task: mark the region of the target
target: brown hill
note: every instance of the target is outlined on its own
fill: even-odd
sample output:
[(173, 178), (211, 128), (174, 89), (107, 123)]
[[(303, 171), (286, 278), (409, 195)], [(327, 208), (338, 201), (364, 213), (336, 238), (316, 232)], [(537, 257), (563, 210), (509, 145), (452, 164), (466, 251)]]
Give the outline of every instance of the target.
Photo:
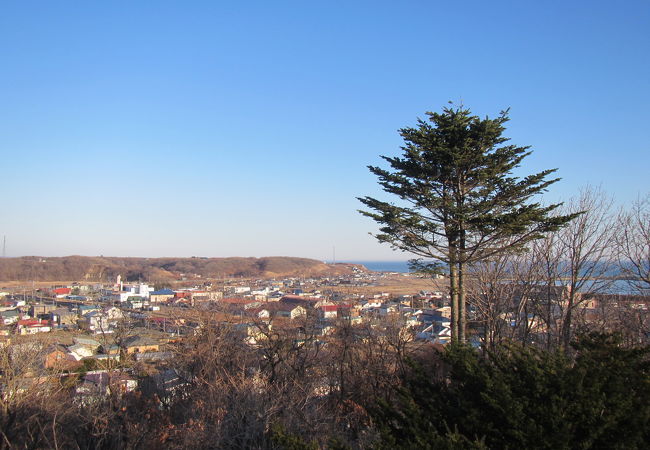
[(57, 281), (61, 280), (112, 281), (119, 274), (127, 281), (138, 280), (157, 281), (178, 279), (182, 277), (192, 278), (198, 275), (202, 278), (298, 276), (317, 276), (321, 275), (350, 273), (353, 265), (345, 264), (328, 265), (320, 261), (305, 258), (283, 257), (246, 258), (242, 257), (218, 258), (140, 258), (68, 256), (66, 257), (25, 257), (0, 259), (0, 281)]

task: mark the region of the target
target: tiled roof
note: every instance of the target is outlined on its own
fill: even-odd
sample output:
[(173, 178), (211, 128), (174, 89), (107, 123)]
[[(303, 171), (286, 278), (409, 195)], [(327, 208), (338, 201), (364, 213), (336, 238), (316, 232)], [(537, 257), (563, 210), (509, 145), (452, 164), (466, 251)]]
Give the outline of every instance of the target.
[(170, 289), (163, 289), (159, 290), (150, 292), (150, 295), (174, 295), (174, 291)]
[(339, 309), (339, 305), (323, 305), (319, 307), (325, 312), (331, 312), (336, 311)]
[(235, 304), (246, 304), (256, 302), (256, 300), (254, 299), (240, 298), (225, 298), (221, 300), (222, 303)]

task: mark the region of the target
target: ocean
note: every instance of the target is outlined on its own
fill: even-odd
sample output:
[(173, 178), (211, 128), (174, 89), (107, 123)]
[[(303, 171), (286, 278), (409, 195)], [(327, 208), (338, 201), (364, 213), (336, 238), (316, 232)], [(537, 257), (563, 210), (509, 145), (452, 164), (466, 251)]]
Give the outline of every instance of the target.
[[(410, 272), (408, 261), (340, 261), (344, 262), (356, 264), (361, 264), (371, 271), (384, 272), (389, 272), (406, 273)], [(632, 288), (629, 283), (624, 280), (613, 280), (606, 284), (608, 285), (596, 290), (595, 292), (613, 294), (639, 294), (648, 295), (650, 292), (640, 292)], [(586, 292), (593, 288), (593, 287), (591, 282), (587, 282), (581, 291)]]

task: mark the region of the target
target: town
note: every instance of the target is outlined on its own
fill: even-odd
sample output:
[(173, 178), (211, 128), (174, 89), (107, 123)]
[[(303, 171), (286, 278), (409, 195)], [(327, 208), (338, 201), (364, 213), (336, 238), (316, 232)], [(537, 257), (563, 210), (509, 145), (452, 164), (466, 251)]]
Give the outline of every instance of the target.
[[(161, 397), (169, 395), (177, 388), (183, 377), (173, 367), (182, 342), (206, 331), (206, 327), (228, 327), (247, 348), (259, 352), (271, 339), (271, 334), (287, 333), (303, 345), (326, 346), (340, 337), (339, 328), (348, 327), (353, 330), (372, 329), (376, 334), (393, 327), (408, 348), (441, 349), (450, 342), (450, 309), (448, 280), (442, 275), (432, 278), (414, 273), (371, 272), (361, 266), (349, 265), (349, 275), (260, 279), (206, 279), (194, 274), (182, 274), (181, 278), (165, 287), (139, 282), (123, 282), (119, 274), (112, 284), (74, 282), (64, 285), (15, 286), (0, 293), (0, 346), (5, 354), (4, 363), (15, 367), (19, 358), (23, 372), (3, 371), (3, 396), (15, 396), (11, 386), (19, 386), (20, 392), (30, 392), (25, 386), (39, 387), (47, 377), (64, 377), (73, 380), (74, 388), (67, 391), (80, 403), (118, 392), (132, 392), (152, 380), (163, 390)], [(525, 331), (529, 342), (542, 341), (549, 332), (541, 311), (549, 308), (542, 298), (547, 289), (524, 289), (511, 285), (513, 303), (504, 308), (490, 328), (478, 302), (472, 302), (469, 309), (472, 347), (482, 348), (498, 329), (504, 338)], [(650, 337), (648, 330), (648, 297), (636, 295), (593, 294), (581, 299), (578, 317), (586, 327), (607, 321), (607, 331), (622, 331), (624, 325), (641, 324), (637, 330), (625, 330), (635, 343), (646, 343)], [(567, 292), (553, 288), (555, 314), (558, 321)], [(522, 299), (539, 306), (521, 310)]]

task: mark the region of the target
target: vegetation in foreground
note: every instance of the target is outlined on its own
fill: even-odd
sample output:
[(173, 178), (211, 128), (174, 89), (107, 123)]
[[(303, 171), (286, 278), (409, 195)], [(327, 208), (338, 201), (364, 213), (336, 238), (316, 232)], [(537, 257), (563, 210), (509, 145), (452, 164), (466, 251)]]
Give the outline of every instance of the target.
[(311, 336), (267, 330), (268, 338), (256, 347), (247, 346), (233, 328), (215, 326), (179, 345), (177, 356), (154, 377), (140, 367), (140, 389), (132, 394), (113, 390), (107, 395), (81, 400), (67, 382), (49, 380), (31, 388), (7, 390), (9, 372), (3, 368), (4, 393), (0, 412), (1, 448), (293, 448), (645, 448), (650, 437), (650, 365), (648, 347), (624, 347), (616, 336), (600, 334), (581, 335), (574, 343), (572, 351), (549, 351), (517, 344), (499, 346), (499, 352), (483, 353), (457, 344), (440, 353), (431, 347), (414, 349), (388, 328), (381, 330), (341, 326), (336, 337), (324, 346)]
[(388, 448), (601, 448), (646, 448), (649, 441), (650, 391), (648, 348), (621, 349), (619, 338), (610, 335), (593, 334), (581, 336), (573, 345), (573, 358), (560, 351), (544, 351), (531, 347), (505, 346), (496, 353), (483, 356), (466, 347), (451, 347), (442, 357), (448, 368), (447, 376), (433, 381), (421, 367), (415, 367), (407, 375), (398, 389), (398, 398), (396, 402), (379, 401), (374, 417), (382, 437), (379, 447)]

